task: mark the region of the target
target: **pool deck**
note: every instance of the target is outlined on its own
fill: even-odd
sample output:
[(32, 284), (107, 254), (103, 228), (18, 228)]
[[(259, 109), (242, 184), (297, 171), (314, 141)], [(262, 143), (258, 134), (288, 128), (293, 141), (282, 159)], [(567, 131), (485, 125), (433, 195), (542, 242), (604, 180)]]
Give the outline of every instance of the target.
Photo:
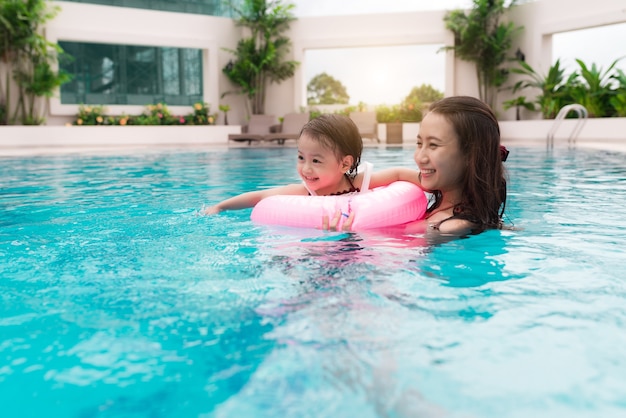
[[(156, 152), (166, 150), (194, 150), (223, 149), (249, 147), (293, 147), (296, 141), (288, 141), (284, 146), (273, 142), (254, 143), (250, 146), (246, 143), (234, 143), (227, 140), (229, 133), (241, 133), (241, 126), (236, 125), (216, 126), (55, 126), (0, 126), (0, 157), (52, 154), (85, 153), (92, 154), (107, 154)], [(554, 147), (571, 146), (617, 152), (626, 152), (626, 118), (588, 119), (580, 132), (575, 142), (569, 143), (567, 138), (576, 128), (578, 120), (564, 120), (555, 134)], [(546, 147), (547, 143), (546, 137), (554, 123), (551, 119), (537, 121), (500, 121), (503, 144), (509, 146), (531, 146)], [(389, 146), (402, 146), (408, 148), (414, 146), (419, 124), (411, 124), (404, 127), (402, 144), (385, 144), (385, 131), (378, 132), (383, 139), (380, 144), (367, 139), (363, 142), (366, 147)]]

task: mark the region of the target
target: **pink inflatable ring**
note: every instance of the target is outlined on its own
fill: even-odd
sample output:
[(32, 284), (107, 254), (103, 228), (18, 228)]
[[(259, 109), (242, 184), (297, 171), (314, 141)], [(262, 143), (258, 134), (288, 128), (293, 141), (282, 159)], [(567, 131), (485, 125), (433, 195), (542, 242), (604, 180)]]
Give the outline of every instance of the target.
[(323, 215), (333, 218), (339, 209), (343, 215), (338, 228), (340, 228), (343, 220), (354, 211), (354, 217), (351, 230), (355, 231), (380, 228), (399, 225), (418, 220), (424, 217), (427, 205), (427, 200), (423, 190), (411, 182), (397, 181), (387, 186), (378, 188), (365, 192), (335, 196), (301, 196), (287, 195), (271, 196), (260, 201), (253, 209), (251, 215), (251, 220), (259, 224), (280, 225), (292, 227), (315, 228), (321, 228)]

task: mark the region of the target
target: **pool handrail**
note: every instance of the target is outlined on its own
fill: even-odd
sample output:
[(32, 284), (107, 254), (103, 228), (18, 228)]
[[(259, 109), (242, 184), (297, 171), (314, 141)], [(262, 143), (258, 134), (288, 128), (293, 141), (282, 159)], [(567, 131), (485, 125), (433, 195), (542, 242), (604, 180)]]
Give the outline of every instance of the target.
[(588, 116), (588, 111), (582, 104), (570, 104), (562, 107), (556, 116), (553, 124), (547, 135), (547, 148), (554, 148), (554, 137), (557, 130), (561, 123), (571, 111), (575, 112), (578, 120), (573, 130), (568, 138), (568, 146), (574, 145), (577, 137), (585, 123)]

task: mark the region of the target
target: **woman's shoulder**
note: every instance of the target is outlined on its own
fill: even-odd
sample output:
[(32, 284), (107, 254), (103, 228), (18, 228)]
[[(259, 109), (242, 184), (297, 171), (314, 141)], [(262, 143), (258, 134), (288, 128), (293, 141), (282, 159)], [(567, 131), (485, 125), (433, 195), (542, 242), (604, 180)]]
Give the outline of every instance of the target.
[(439, 233), (449, 235), (456, 235), (460, 236), (469, 234), (476, 230), (479, 226), (477, 224), (465, 219), (457, 217), (453, 215), (447, 215), (441, 219), (436, 219), (428, 220), (428, 225), (429, 229), (438, 231)]

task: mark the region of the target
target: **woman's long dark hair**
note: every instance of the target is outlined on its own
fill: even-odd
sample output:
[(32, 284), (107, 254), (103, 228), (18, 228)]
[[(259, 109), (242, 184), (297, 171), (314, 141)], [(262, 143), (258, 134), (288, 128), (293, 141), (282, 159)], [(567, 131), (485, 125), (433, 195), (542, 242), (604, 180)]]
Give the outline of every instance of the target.
[[(477, 225), (479, 229), (502, 228), (502, 218), (506, 204), (506, 182), (500, 143), (500, 131), (497, 119), (490, 107), (479, 99), (467, 96), (453, 96), (438, 101), (431, 104), (429, 111), (442, 115), (445, 119), (451, 123), (458, 138), (461, 152), (467, 159), (466, 175), (462, 187), (463, 193), (461, 202), (454, 207), (454, 217), (467, 220)], [(436, 208), (441, 202), (442, 194), (436, 191), (434, 204), (429, 210)]]

